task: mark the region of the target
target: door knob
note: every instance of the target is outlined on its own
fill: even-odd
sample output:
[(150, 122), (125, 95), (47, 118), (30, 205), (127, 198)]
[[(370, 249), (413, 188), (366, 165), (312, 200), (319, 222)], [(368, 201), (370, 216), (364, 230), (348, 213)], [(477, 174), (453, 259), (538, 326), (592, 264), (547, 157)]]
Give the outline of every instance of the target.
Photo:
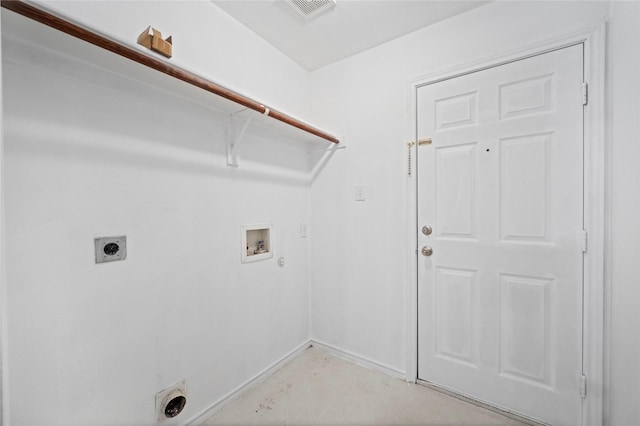
[(428, 246), (424, 246), (421, 251), (422, 255), (425, 256), (431, 256), (433, 253), (433, 251), (432, 247)]
[(426, 225), (422, 227), (422, 233), (425, 235), (430, 235), (432, 232), (432, 227), (428, 225)]

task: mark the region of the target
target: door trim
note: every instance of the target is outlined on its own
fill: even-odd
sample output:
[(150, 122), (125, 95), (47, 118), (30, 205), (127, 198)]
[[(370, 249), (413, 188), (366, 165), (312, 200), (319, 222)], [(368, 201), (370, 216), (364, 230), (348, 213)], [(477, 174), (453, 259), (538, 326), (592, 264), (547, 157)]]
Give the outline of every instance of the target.
[[(1, 44), (2, 39), (1, 22), (0, 25), (0, 426), (5, 425), (9, 425), (9, 407), (8, 384), (8, 349), (7, 345), (8, 333), (7, 294), (5, 256), (5, 222), (4, 196), (5, 192), (4, 187), (5, 183), (4, 174), (5, 165), (4, 164), (3, 117), (2, 100), (3, 102), (2, 79), (2, 65), (1, 61), (2, 57)], [(3, 12), (0, 9), (0, 23)]]
[[(524, 45), (520, 49), (486, 59), (456, 66), (418, 77), (412, 80), (409, 87), (410, 135), (417, 141), (417, 91), (419, 87), (480, 71), (578, 44), (582, 44), (584, 49), (584, 78), (589, 84), (589, 100), (584, 109), (584, 225), (589, 238), (588, 250), (584, 257), (583, 352), (583, 373), (587, 378), (587, 394), (582, 407), (581, 425), (603, 425), (604, 351), (604, 254), (605, 232), (605, 160), (608, 156), (608, 147), (605, 135), (605, 40), (606, 23), (602, 22), (558, 35), (542, 42)], [(407, 351), (406, 380), (415, 383), (418, 378), (418, 328), (417, 219), (417, 187), (414, 173), (407, 181), (405, 196), (407, 209), (406, 233), (407, 237), (406, 288), (407, 293), (406, 338)], [(412, 155), (412, 169), (417, 170), (416, 155)]]

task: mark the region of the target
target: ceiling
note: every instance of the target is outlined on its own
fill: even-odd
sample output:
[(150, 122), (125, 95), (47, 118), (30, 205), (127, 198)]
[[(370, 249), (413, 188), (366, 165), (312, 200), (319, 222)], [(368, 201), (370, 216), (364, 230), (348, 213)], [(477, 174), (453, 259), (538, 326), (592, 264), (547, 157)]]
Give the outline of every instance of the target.
[(489, 2), (477, 0), (470, 1), (448, 0), (338, 0), (335, 7), (308, 21), (301, 16), (284, 0), (210, 0), (215, 4), (306, 69), (312, 71), (416, 30), (470, 10)]

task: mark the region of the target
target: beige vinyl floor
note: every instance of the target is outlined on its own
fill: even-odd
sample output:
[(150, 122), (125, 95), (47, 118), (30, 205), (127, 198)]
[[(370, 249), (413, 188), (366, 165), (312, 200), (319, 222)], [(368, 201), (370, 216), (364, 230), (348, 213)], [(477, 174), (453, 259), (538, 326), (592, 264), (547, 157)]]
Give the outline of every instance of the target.
[(525, 424), (441, 393), (421, 385), (410, 384), (377, 371), (365, 368), (336, 357), (320, 349), (312, 347), (277, 371), (258, 385), (242, 393), (227, 403), (217, 412), (205, 421), (206, 425), (451, 425), (521, 425)]

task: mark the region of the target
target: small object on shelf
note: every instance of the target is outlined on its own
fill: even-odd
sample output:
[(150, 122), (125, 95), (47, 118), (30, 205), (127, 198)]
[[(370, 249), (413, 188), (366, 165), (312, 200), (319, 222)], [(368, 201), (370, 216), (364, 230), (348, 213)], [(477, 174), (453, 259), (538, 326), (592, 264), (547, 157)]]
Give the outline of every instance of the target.
[(169, 58), (172, 56), (172, 36), (169, 36), (166, 40), (162, 39), (162, 35), (161, 32), (150, 26), (140, 34), (137, 40), (137, 43), (145, 47), (163, 55)]

